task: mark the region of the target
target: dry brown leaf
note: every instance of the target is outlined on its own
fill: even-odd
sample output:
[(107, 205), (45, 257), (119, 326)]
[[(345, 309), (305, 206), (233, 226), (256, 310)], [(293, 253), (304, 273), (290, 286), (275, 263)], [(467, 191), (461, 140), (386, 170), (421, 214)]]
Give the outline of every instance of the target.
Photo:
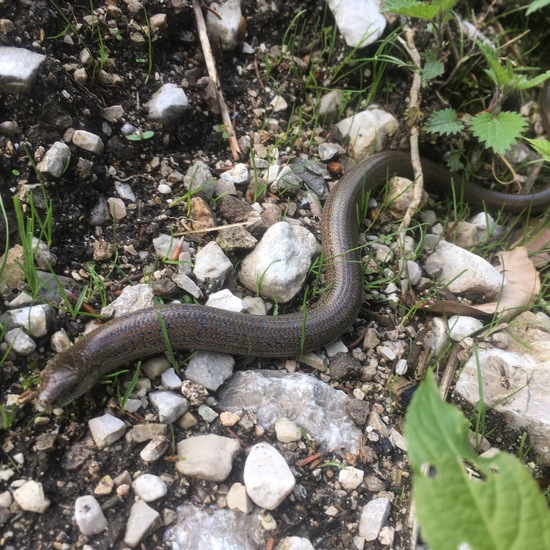
[(501, 252), (497, 254), (501, 264), (496, 267), (499, 272), (504, 273), (507, 283), (503, 288), (499, 300), (483, 304), (473, 305), (466, 305), (449, 301), (441, 301), (429, 308), (430, 312), (452, 315), (468, 315), (474, 317), (490, 316), (496, 313), (500, 314), (502, 319), (508, 319), (527, 309), (537, 297), (540, 291), (540, 277), (531, 260), (528, 256), (527, 248), (522, 246), (509, 251)]
[[(537, 268), (541, 268), (550, 263), (550, 226), (547, 219), (533, 224), (529, 224), (523, 227), (515, 233), (515, 238), (522, 243), (527, 249), (531, 259)], [(527, 239), (525, 235), (529, 235)]]

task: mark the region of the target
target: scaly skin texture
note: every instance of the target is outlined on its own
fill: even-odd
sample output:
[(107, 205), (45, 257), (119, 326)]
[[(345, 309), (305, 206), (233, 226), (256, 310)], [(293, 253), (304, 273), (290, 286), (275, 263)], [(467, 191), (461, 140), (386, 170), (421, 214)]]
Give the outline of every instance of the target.
[[(321, 227), (328, 289), (317, 303), (303, 312), (277, 316), (256, 316), (225, 311), (205, 306), (172, 304), (147, 309), (112, 320), (79, 339), (70, 349), (57, 355), (47, 363), (37, 398), (43, 406), (64, 406), (89, 390), (101, 376), (124, 364), (164, 351), (166, 334), (173, 349), (209, 350), (233, 354), (269, 357), (290, 357), (319, 348), (339, 337), (355, 321), (362, 303), (362, 278), (356, 206), (363, 192), (372, 191), (394, 174), (412, 179), (413, 175), (409, 154), (397, 152), (384, 152), (373, 156), (359, 163), (341, 179), (326, 201)], [(480, 206), (484, 202), (488, 208), (502, 208), (513, 213), (529, 208), (532, 212), (544, 210), (550, 203), (550, 188), (533, 195), (508, 195), (487, 190), (466, 182), (461, 188), (465, 199)], [(429, 161), (422, 161), (425, 184), (450, 192), (450, 174), (442, 167)]]

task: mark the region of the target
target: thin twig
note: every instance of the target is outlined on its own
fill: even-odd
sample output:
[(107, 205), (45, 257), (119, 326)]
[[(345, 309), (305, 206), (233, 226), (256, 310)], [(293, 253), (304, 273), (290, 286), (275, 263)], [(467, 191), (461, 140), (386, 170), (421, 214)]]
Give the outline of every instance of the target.
[[(407, 110), (407, 117), (410, 127), (410, 153), (414, 176), (413, 197), (401, 222), (397, 235), (397, 240), (401, 250), (405, 250), (405, 241), (406, 231), (410, 224), (413, 217), (419, 209), (421, 202), (424, 185), (423, 175), (420, 161), (419, 148), (419, 132), (417, 124), (420, 114), (421, 64), (421, 58), (414, 42), (414, 32), (408, 25), (404, 25), (406, 42), (398, 36), (398, 40), (402, 43), (414, 64), (413, 80), (409, 95), (409, 106)], [(409, 281), (406, 270), (406, 262), (403, 262), (403, 271), (400, 277), (402, 296), (405, 296), (408, 287)]]
[(183, 236), (191, 234), (202, 233), (214, 232), (236, 227), (246, 227), (254, 223), (253, 219), (245, 222), (241, 222), (208, 228), (197, 230), (190, 230), (182, 232), (178, 232), (174, 233), (174, 236)]
[(214, 58), (208, 37), (200, 0), (193, 0), (193, 8), (198, 32), (208, 74), (213, 84), (216, 91), (217, 100), (220, 108), (222, 123), (228, 135), (228, 141), (234, 160), (237, 161), (241, 158), (241, 152), (233, 127), (230, 115), (226, 105), (217, 72)]
[[(420, 162), (419, 147), (419, 132), (417, 123), (420, 113), (421, 63), (421, 59), (414, 42), (414, 32), (408, 25), (404, 25), (406, 42), (400, 39), (411, 59), (416, 69), (413, 74), (413, 80), (409, 95), (410, 101), (408, 109), (408, 117), (411, 128), (410, 133), (411, 161), (413, 168), (414, 177), (413, 198), (401, 223), (398, 234), (400, 242), (404, 240), (406, 230), (409, 226), (413, 216), (416, 212), (420, 204), (423, 190), (423, 175)], [(409, 515), (409, 524), (411, 527), (411, 545), (412, 549), (416, 549), (419, 533), (419, 527), (416, 515), (416, 508), (414, 500), (411, 500)]]
[(420, 162), (419, 147), (419, 132), (417, 122), (420, 112), (421, 67), (421, 58), (414, 42), (414, 31), (407, 25), (404, 26), (406, 41), (400, 40), (407, 51), (416, 69), (413, 74), (413, 80), (409, 95), (408, 119), (411, 126), (410, 133), (411, 159), (414, 175), (413, 199), (401, 223), (399, 230), (402, 234), (409, 227), (412, 217), (417, 211), (421, 201), (423, 188), (423, 176)]

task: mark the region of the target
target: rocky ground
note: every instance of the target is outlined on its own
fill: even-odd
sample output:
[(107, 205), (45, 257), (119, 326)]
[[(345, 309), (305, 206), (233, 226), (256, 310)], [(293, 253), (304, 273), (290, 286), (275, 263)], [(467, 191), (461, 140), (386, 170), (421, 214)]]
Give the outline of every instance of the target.
[[(144, 358), (137, 380), (126, 370), (60, 410), (36, 411), (31, 394), (48, 359), (74, 341), (95, 314), (115, 315), (164, 301), (207, 302), (259, 314), (295, 311), (305, 298), (286, 281), (280, 298), (258, 298), (254, 281), (246, 283), (246, 268), (279, 261), (268, 253), (296, 246), (287, 270), (302, 271), (313, 294), (324, 281), (308, 268), (317, 255), (321, 204), (334, 182), (353, 164), (359, 145), (331, 124), (366, 108), (366, 81), (379, 75), (372, 59), (380, 43), (354, 52), (334, 29), (334, 18), (322, 1), (285, 2), (244, 0), (226, 51), (221, 38), (210, 38), (236, 142), (231, 150), (230, 129), (220, 120), (190, 2), (99, 0), (90, 5), (40, 0), (0, 0), (0, 47), (16, 47), (26, 52), (19, 66), (38, 68), (12, 88), (0, 75), (0, 188), (5, 214), (0, 233), (8, 254), (2, 281), (4, 342), (0, 381), (4, 411), (0, 479), (0, 542), (3, 548), (224, 548), (409, 549), (416, 544), (409, 515), (411, 486), (403, 434), (403, 411), (412, 388), (429, 365), (452, 366), (469, 355), (450, 352), (448, 333), (468, 351), (473, 340), (463, 338), (483, 327), (450, 323), (414, 310), (432, 291), (434, 274), (457, 258), (459, 267), (474, 260), (452, 248), (444, 259), (425, 256), (456, 229), (449, 199), (430, 200), (405, 246), (420, 250), (407, 264), (409, 284), (398, 277), (400, 254), (395, 237), (399, 214), (380, 199), (370, 198), (365, 258), (365, 309), (341, 341), (299, 360), (245, 360), (221, 354), (175, 352), (175, 357)], [(497, 385), (510, 376), (506, 353), (525, 353), (518, 341), (530, 344), (534, 371), (543, 373), (550, 319), (543, 313), (542, 300), (514, 326), (486, 332), (482, 338)], [(376, 90), (376, 132), (387, 131), (384, 148), (408, 148), (408, 128), (403, 122), (411, 78), (408, 70), (389, 63)], [(36, 256), (37, 280), (26, 278), (14, 196), (44, 242)], [(514, 426), (530, 425), (536, 450), (526, 458), (537, 477), (545, 477), (538, 460), (548, 442), (540, 410), (527, 409), (514, 418), (515, 402), (507, 410)], [(453, 240), (495, 240), (506, 220), (491, 224), (483, 214)], [(517, 451), (519, 436), (496, 417), (497, 429), (483, 446)], [(470, 361), (454, 398), (474, 402), (475, 364)], [(267, 233), (266, 256), (247, 256)], [(546, 374), (529, 388), (533, 395), (544, 394)], [(427, 111), (441, 91), (425, 90)], [(339, 90), (349, 102), (343, 108), (330, 93)], [(51, 243), (45, 219), (52, 208)], [(437, 159), (442, 144), (436, 143), (429, 155)], [(396, 47), (388, 53), (409, 61)], [(537, 109), (533, 108), (533, 132), (537, 132)], [(183, 233), (183, 249), (173, 253)], [(532, 265), (521, 274), (535, 277)], [(292, 175), (279, 173), (289, 164)]]

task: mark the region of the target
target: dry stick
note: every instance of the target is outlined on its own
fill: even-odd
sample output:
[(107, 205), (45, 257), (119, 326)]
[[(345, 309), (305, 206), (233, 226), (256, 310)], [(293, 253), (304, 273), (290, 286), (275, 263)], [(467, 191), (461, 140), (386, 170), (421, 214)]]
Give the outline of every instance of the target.
[(234, 160), (237, 161), (241, 158), (241, 153), (233, 127), (230, 115), (226, 105), (217, 72), (214, 58), (207, 34), (206, 27), (201, 7), (201, 0), (193, 0), (193, 8), (198, 32), (208, 74), (215, 88), (218, 103), (220, 108), (222, 123), (228, 135), (228, 141)]
[[(421, 66), (421, 59), (414, 43), (414, 33), (408, 25), (404, 26), (406, 42), (398, 38), (405, 48), (414, 64), (416, 69), (413, 74), (413, 81), (409, 95), (410, 101), (408, 111), (409, 120), (412, 120), (410, 133), (411, 159), (414, 175), (413, 198), (401, 223), (398, 233), (400, 242), (404, 242), (404, 238), (406, 229), (410, 224), (412, 217), (416, 212), (420, 204), (423, 188), (423, 176), (420, 162), (418, 138), (418, 127), (416, 123), (417, 118), (420, 113)], [(412, 523), (411, 530), (411, 550), (416, 550), (419, 532), (419, 526), (416, 516), (414, 500), (411, 500), (409, 515), (409, 524)], [(424, 476), (428, 473), (424, 471)]]
[(204, 233), (220, 231), (226, 229), (237, 227), (246, 227), (253, 224), (255, 222), (252, 220), (244, 222), (240, 222), (213, 227), (196, 230), (191, 230), (180, 232), (173, 233), (175, 236), (179, 236), (200, 233)]
[(416, 69), (413, 74), (413, 80), (409, 95), (410, 101), (408, 109), (408, 117), (411, 122), (410, 138), (411, 154), (411, 159), (414, 175), (413, 200), (409, 206), (398, 231), (403, 232), (409, 227), (412, 217), (417, 211), (421, 201), (423, 188), (423, 176), (420, 162), (419, 147), (419, 131), (416, 123), (420, 113), (421, 66), (421, 59), (414, 42), (414, 31), (407, 25), (405, 25), (406, 43), (400, 38), (399, 39), (407, 51)]
[[(414, 175), (413, 198), (409, 205), (398, 230), (397, 237), (399, 248), (404, 251), (405, 249), (405, 242), (406, 230), (409, 226), (413, 217), (418, 210), (421, 202), (423, 189), (423, 176), (420, 162), (419, 147), (419, 133), (417, 123), (420, 112), (421, 67), (421, 59), (414, 43), (414, 32), (408, 25), (404, 25), (406, 38), (406, 42), (398, 36), (398, 39), (405, 48), (411, 59), (416, 69), (413, 73), (413, 80), (409, 95), (409, 106), (407, 110), (407, 117), (411, 126), (410, 133), (411, 160)], [(406, 269), (406, 262), (402, 262), (403, 268), (401, 275), (401, 282), (402, 296), (405, 297), (409, 282), (408, 275)]]

